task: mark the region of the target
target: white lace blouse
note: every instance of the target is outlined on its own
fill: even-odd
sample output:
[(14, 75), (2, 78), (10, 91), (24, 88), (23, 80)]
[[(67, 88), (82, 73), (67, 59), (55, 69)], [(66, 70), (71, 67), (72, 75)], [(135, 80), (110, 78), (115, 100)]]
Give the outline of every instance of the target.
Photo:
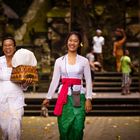
[(24, 100), (24, 98), (23, 89), (21, 85), (14, 83), (11, 81), (10, 82), (11, 71), (12, 73), (12, 68), (7, 67), (6, 57), (5, 56), (1, 56), (0, 59), (0, 104), (3, 103), (3, 104), (10, 98), (15, 98), (16, 101), (18, 101), (14, 103), (15, 107), (17, 108), (21, 107), (25, 105)]
[[(80, 55), (77, 55), (76, 58), (76, 63), (73, 65), (68, 64), (68, 55), (64, 55), (66, 56), (59, 57), (55, 62), (53, 75), (52, 80), (50, 84), (50, 86), (46, 97), (47, 99), (51, 99), (53, 96), (59, 84), (61, 78), (74, 78), (81, 79), (83, 84), (83, 78), (84, 78), (86, 83), (86, 87), (84, 89), (83, 85), (75, 85), (73, 86), (73, 90), (80, 90), (81, 92), (81, 94), (86, 94), (86, 98), (92, 99), (92, 84), (90, 68), (88, 59)], [(71, 95), (71, 88), (69, 87), (68, 91), (68, 95)], [(59, 87), (58, 94), (61, 89), (62, 85), (60, 85)]]

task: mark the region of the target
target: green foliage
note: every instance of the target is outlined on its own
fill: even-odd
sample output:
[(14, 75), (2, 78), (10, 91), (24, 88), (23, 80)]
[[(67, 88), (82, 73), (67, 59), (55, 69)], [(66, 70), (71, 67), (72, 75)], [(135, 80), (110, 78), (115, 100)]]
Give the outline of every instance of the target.
[(24, 37), (24, 43), (28, 43), (30, 41), (29, 32), (34, 28), (35, 31), (38, 32), (43, 32), (47, 31), (47, 24), (46, 13), (50, 10), (50, 6), (48, 2), (46, 1), (45, 0), (41, 7), (38, 11), (34, 19), (30, 22), (29, 22), (27, 26), (28, 26), (28, 29)]

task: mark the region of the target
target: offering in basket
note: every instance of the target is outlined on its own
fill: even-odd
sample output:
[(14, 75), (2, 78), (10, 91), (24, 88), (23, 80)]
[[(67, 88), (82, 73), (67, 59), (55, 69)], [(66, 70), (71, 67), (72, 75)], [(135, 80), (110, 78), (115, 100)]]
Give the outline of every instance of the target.
[(32, 78), (33, 82), (33, 83), (38, 82), (38, 78), (37, 65), (37, 61), (33, 53), (33, 52), (30, 51), (26, 49), (19, 49), (14, 55), (12, 59), (12, 65), (13, 67), (11, 77), (11, 81), (15, 82), (20, 83), (24, 82), (26, 79), (31, 78)]

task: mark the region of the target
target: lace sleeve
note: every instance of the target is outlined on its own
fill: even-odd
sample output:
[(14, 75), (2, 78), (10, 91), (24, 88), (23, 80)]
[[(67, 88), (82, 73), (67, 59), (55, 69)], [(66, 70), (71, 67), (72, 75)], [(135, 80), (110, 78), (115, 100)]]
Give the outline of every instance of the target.
[(91, 73), (89, 64), (88, 59), (85, 64), (84, 71), (84, 75), (86, 83), (86, 99), (92, 99), (92, 84)]
[(54, 68), (52, 80), (50, 84), (48, 92), (46, 97), (47, 99), (51, 99), (53, 96), (59, 84), (60, 78), (60, 63), (58, 59), (57, 59), (55, 63)]

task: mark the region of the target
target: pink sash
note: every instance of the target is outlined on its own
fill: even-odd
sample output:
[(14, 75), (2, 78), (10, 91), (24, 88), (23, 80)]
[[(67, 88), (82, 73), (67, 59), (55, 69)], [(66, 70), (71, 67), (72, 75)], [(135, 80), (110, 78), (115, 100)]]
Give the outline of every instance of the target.
[(62, 87), (60, 92), (55, 106), (54, 113), (55, 115), (60, 116), (62, 113), (63, 105), (67, 103), (67, 98), (68, 88), (73, 85), (81, 85), (81, 79), (71, 78), (63, 78), (62, 81), (63, 86)]

